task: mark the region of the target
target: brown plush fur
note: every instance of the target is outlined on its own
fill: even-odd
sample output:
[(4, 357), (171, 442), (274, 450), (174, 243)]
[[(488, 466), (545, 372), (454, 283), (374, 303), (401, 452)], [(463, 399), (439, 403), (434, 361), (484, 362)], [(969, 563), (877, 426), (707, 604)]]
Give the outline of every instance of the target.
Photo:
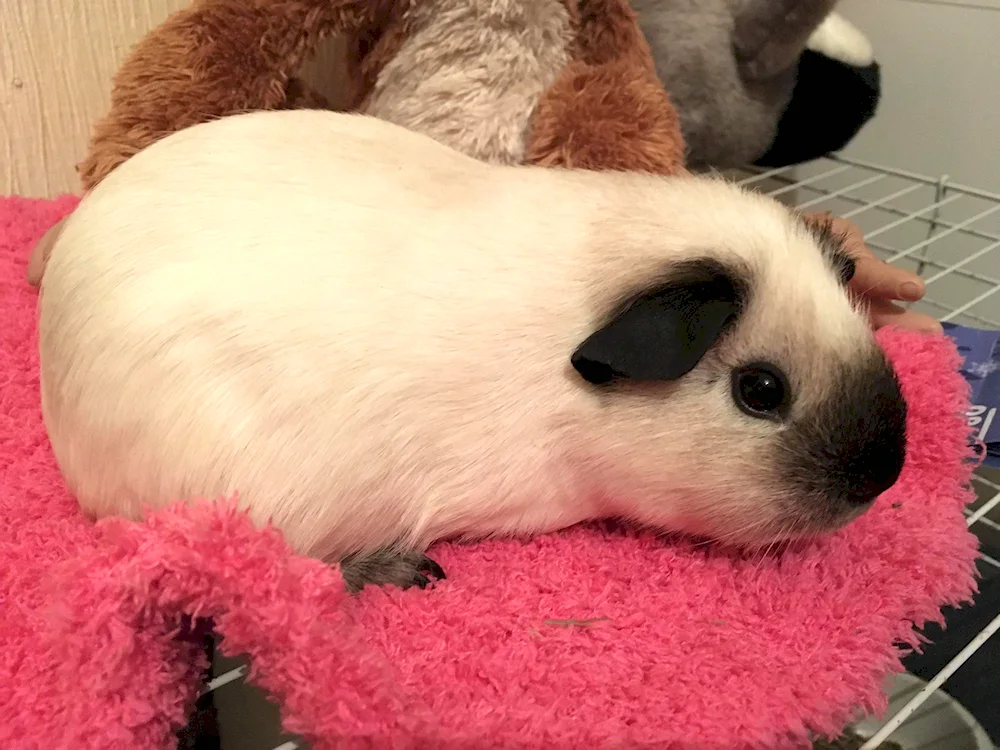
[(649, 48), (638, 27), (635, 15), (627, 3), (619, 0), (581, 0), (579, 7), (579, 28), (574, 50), (575, 59), (542, 97), (534, 115), (526, 153), (526, 162), (552, 167), (563, 166), (574, 168), (636, 170), (673, 174), (683, 170), (684, 152), (679, 120), (656, 73)]
[[(136, 44), (114, 79), (110, 112), (96, 124), (88, 154), (78, 167), (84, 191), (90, 189), (114, 168), (142, 148), (176, 130), (212, 119), (251, 110), (327, 106), (324, 101), (293, 76), (324, 36), (347, 33), (354, 105), (361, 109), (386, 65), (412, 35), (408, 0), (199, 0), (191, 7), (173, 15)], [(571, 62), (539, 99), (523, 147), (526, 161), (542, 165), (645, 170), (670, 173), (682, 167), (683, 149), (678, 120), (655, 73), (651, 56), (627, 0), (564, 0), (577, 34), (569, 52)]]
[[(110, 111), (94, 128), (89, 152), (78, 168), (84, 190), (89, 190), (114, 168), (147, 145), (179, 129), (222, 116), (255, 110), (284, 108), (289, 105), (289, 81), (322, 38), (341, 29), (365, 27), (389, 9), (392, 0), (339, 0), (335, 3), (312, 0), (197, 0), (192, 7), (176, 12), (135, 46), (113, 80)], [(292, 85), (293, 96), (305, 88), (297, 82)], [(313, 100), (313, 95), (299, 96), (300, 104)]]

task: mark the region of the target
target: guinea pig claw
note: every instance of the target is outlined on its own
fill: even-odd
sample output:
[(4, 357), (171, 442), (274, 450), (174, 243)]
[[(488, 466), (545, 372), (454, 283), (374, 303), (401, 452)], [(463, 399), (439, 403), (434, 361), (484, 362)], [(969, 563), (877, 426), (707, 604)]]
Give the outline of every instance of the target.
[(409, 582), (398, 578), (390, 582), (404, 589), (414, 587), (424, 589), (431, 587), (438, 581), (446, 578), (444, 571), (438, 563), (424, 555), (413, 554), (401, 556), (397, 563), (401, 567), (411, 567)]
[(365, 556), (351, 555), (341, 561), (340, 566), (342, 576), (349, 591), (356, 592), (368, 585), (386, 586), (391, 585), (404, 589), (415, 587), (425, 589), (433, 583), (432, 579), (443, 580), (446, 576), (440, 565), (421, 553), (401, 553), (389, 550), (381, 550)]
[(417, 570), (422, 573), (426, 574), (438, 580), (446, 580), (446, 575), (441, 566), (429, 557), (423, 556), (422, 565)]
[(418, 572), (414, 572), (412, 582), (405, 588), (416, 587), (422, 590), (426, 589), (431, 583), (430, 579), (425, 575)]

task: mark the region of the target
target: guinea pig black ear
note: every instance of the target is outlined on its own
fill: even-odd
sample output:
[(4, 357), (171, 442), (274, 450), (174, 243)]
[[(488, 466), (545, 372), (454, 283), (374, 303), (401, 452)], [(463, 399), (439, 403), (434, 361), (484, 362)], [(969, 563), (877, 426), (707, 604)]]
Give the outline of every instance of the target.
[(669, 280), (630, 297), (608, 321), (586, 339), (571, 356), (571, 363), (580, 375), (590, 383), (601, 384), (617, 379), (644, 381), (668, 381), (678, 379), (695, 367), (702, 357), (734, 320), (745, 300), (745, 284), (728, 269), (715, 261), (696, 261), (672, 270)]

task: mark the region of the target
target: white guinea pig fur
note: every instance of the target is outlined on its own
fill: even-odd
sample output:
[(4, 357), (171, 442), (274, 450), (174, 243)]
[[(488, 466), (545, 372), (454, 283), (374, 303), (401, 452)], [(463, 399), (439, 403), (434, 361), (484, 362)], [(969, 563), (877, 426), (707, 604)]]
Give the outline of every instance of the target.
[(134, 518), (176, 500), (237, 495), (256, 523), (274, 522), (297, 552), (331, 560), (380, 549), (422, 550), (435, 540), (547, 532), (599, 517), (619, 517), (656, 528), (752, 545), (833, 530), (861, 513), (900, 473), (905, 451), (905, 407), (893, 372), (843, 285), (852, 268), (838, 237), (811, 228), (784, 206), (719, 179), (488, 165), (400, 127), (368, 117), (315, 111), (244, 114), (185, 129), (154, 144), (120, 166), (81, 202), (53, 244), (41, 287), (39, 318), (42, 410), (58, 465), (85, 513)]

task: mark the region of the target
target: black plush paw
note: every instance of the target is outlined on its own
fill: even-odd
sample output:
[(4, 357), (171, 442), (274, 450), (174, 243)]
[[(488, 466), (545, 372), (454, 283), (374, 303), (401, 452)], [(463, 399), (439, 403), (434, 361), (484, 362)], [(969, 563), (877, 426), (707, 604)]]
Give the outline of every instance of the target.
[(433, 580), (442, 580), (446, 578), (444, 571), (437, 563), (422, 553), (417, 552), (401, 553), (395, 550), (382, 550), (366, 555), (351, 555), (343, 559), (340, 564), (342, 574), (348, 589), (353, 594), (368, 585), (380, 586), (391, 585), (404, 589), (416, 586), (422, 589), (430, 585)]
[(839, 150), (846, 146), (875, 115), (881, 96), (881, 69), (876, 61), (865, 67), (858, 67), (807, 49), (800, 58), (796, 82), (791, 99), (778, 122), (776, 136), (768, 151), (754, 163), (757, 167), (776, 168), (800, 164)]

